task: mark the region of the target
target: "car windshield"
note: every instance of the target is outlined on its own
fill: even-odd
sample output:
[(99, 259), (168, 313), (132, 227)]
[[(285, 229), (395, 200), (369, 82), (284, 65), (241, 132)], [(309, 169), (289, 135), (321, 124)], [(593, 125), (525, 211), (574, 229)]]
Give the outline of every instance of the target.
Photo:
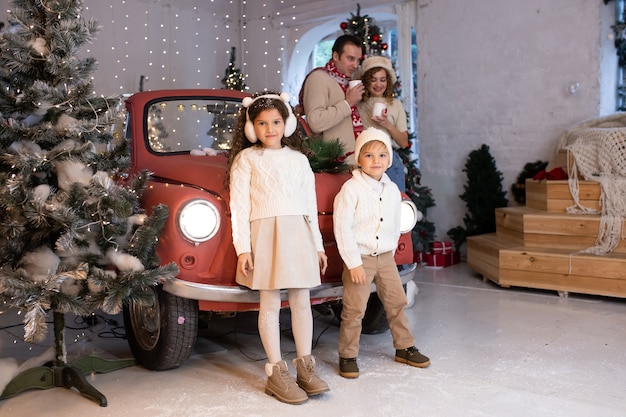
[(210, 99), (186, 98), (154, 102), (148, 107), (147, 124), (148, 145), (153, 152), (164, 153), (175, 153), (209, 149), (218, 150), (230, 149), (238, 110), (241, 105), (241, 101)]

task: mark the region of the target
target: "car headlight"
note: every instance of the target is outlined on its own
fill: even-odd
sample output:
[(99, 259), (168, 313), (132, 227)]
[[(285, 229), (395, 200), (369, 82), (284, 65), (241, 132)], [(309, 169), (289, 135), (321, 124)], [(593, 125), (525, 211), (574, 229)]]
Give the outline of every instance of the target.
[(408, 200), (403, 200), (401, 206), (401, 233), (403, 234), (408, 232), (412, 230), (417, 222), (421, 220), (423, 217), (422, 213), (418, 210), (416, 206), (412, 201)]
[(213, 204), (208, 201), (200, 199), (196, 199), (188, 202), (181, 208), (178, 214), (178, 225), (183, 236), (192, 242), (197, 243), (205, 242), (213, 237), (218, 232), (220, 221), (220, 215), (218, 210)]

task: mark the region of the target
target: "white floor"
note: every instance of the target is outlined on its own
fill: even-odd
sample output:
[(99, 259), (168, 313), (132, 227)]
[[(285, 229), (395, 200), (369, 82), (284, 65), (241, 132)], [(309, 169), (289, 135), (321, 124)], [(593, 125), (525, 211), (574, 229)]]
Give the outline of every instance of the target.
[[(531, 417), (535, 416), (592, 417), (624, 417), (626, 413), (626, 300), (576, 295), (561, 298), (554, 292), (518, 289), (503, 289), (476, 276), (462, 264), (443, 269), (420, 268), (415, 280), (419, 289), (415, 305), (408, 310), (419, 349), (431, 358), (432, 366), (423, 370), (394, 362), (390, 333), (362, 336), (359, 363), (362, 376), (351, 381), (338, 376), (336, 345), (338, 329), (332, 316), (316, 313), (314, 354), (317, 358), (320, 373), (331, 386), (331, 391), (297, 406), (283, 404), (264, 393), (263, 352), (256, 330), (255, 316), (250, 314), (212, 322), (210, 329), (202, 331), (193, 356), (178, 369), (162, 372), (153, 372), (134, 366), (107, 373), (88, 376), (89, 381), (106, 397), (108, 405), (103, 407), (71, 390), (60, 388), (26, 391), (0, 402), (0, 416), (116, 416), (149, 417), (324, 416), (462, 417), (480, 416)], [(130, 358), (129, 346), (121, 336), (124, 330), (100, 318), (95, 325), (81, 330), (82, 324), (67, 323), (66, 335), (70, 356), (96, 355), (109, 358)], [(8, 310), (0, 319), (0, 383), (14, 357), (20, 363), (43, 353), (49, 346), (33, 346), (23, 343), (20, 317)], [(294, 358), (294, 348), (287, 328), (283, 333), (283, 347), (288, 361)]]

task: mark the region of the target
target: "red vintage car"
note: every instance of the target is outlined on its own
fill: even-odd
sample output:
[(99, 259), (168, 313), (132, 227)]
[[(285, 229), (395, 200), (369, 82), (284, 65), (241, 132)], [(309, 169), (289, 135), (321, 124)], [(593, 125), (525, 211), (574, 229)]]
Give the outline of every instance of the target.
[[(199, 315), (206, 313), (232, 313), (258, 310), (259, 293), (235, 283), (236, 256), (232, 242), (228, 192), (224, 186), (226, 163), (238, 110), (246, 93), (229, 90), (194, 89), (140, 92), (127, 99), (126, 139), (131, 142), (132, 174), (143, 169), (153, 174), (140, 201), (147, 210), (161, 203), (168, 205), (170, 214), (157, 246), (157, 253), (163, 265), (174, 261), (180, 269), (179, 276), (154, 289), (156, 302), (151, 307), (132, 302), (124, 308), (124, 322), (131, 350), (137, 362), (148, 369), (163, 370), (177, 367), (190, 356), (196, 340)], [(329, 306), (336, 312), (341, 308), (342, 286), (341, 278), (342, 264), (333, 236), (332, 211), (334, 196), (351, 174), (345, 173), (315, 173), (320, 227), (328, 259), (328, 266), (321, 285), (311, 290), (311, 304)], [(412, 281), (415, 271), (410, 230), (415, 226), (417, 209), (407, 197), (403, 207), (403, 231), (395, 255), (403, 282)], [(364, 322), (364, 332), (375, 333), (388, 329), (381, 303), (373, 292)], [(286, 306), (286, 292), (283, 299)]]

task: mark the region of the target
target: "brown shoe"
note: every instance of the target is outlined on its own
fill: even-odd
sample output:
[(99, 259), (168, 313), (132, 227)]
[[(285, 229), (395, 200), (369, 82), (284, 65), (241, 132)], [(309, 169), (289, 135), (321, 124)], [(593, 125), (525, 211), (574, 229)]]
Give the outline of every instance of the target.
[(430, 359), (424, 355), (420, 353), (418, 349), (414, 346), (404, 349), (396, 349), (395, 361), (408, 364), (415, 367), (424, 368), (430, 365)]
[(340, 375), (345, 378), (358, 378), (359, 374), (359, 369), (357, 363), (357, 358), (340, 358)]
[(330, 390), (329, 385), (320, 378), (315, 369), (315, 358), (311, 355), (293, 359), (293, 363), (297, 371), (296, 383), (310, 396), (316, 395)]
[(284, 360), (272, 365), (268, 363), (265, 366), (265, 370), (268, 377), (267, 384), (265, 390), (266, 394), (274, 396), (280, 401), (290, 404), (300, 404), (305, 402), (308, 398), (307, 393), (298, 386), (288, 371), (287, 364)]

